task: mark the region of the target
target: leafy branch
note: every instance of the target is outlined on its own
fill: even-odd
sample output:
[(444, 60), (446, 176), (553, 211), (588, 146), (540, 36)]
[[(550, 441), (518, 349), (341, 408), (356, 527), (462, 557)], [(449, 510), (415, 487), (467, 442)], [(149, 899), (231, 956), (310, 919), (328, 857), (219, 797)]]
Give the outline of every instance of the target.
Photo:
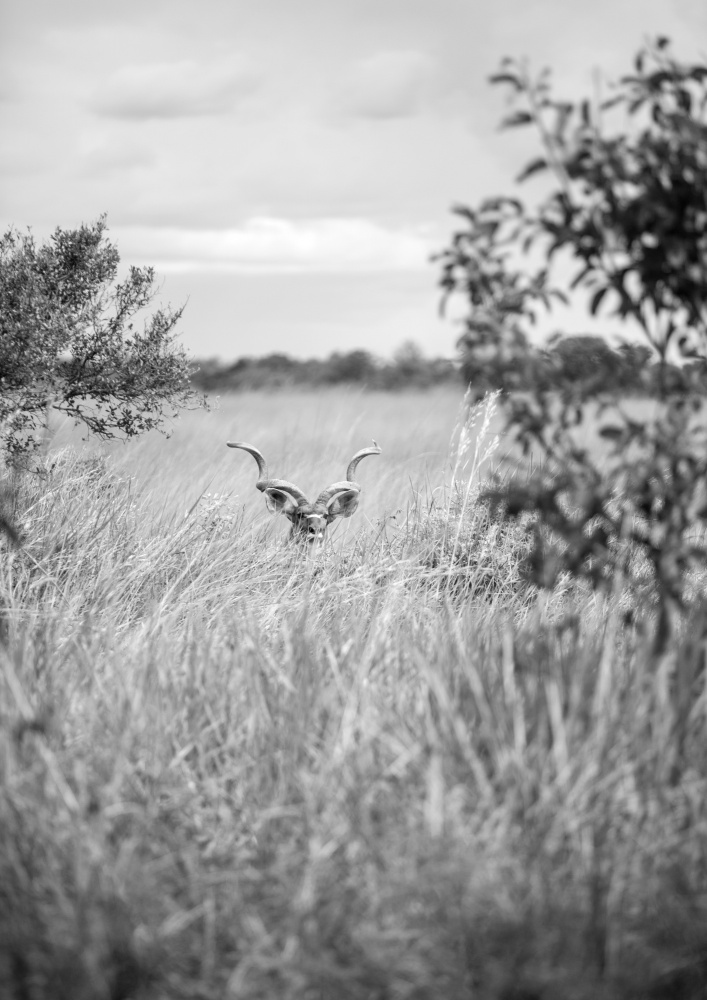
[(158, 309), (139, 322), (142, 313), (156, 297), (154, 269), (131, 267), (124, 281), (117, 281), (119, 255), (116, 247), (107, 240), (105, 218), (76, 230), (57, 229), (47, 244), (37, 247), (32, 234), (9, 230), (0, 239), (0, 439), (7, 453), (18, 460), (40, 446), (50, 408), (83, 423), (88, 430), (104, 438), (129, 437), (160, 426), (180, 408), (198, 402), (190, 384), (190, 364), (174, 333), (183, 309)]
[[(476, 208), (454, 208), (463, 225), (440, 256), (443, 309), (451, 295), (461, 296), (467, 307), (460, 344), (466, 370), (479, 394), (500, 386), (508, 426), (522, 453), (521, 474), (489, 491), (488, 498), (510, 516), (532, 515), (534, 544), (527, 572), (540, 586), (553, 587), (562, 574), (588, 581), (593, 587), (610, 590), (619, 576), (637, 582), (648, 573), (656, 602), (655, 651), (663, 655), (675, 618), (694, 598), (689, 588), (690, 571), (707, 568), (707, 409), (703, 370), (686, 369), (678, 393), (668, 376), (667, 351), (691, 330), (707, 337), (707, 67), (678, 61), (662, 36), (638, 51), (632, 72), (613, 86), (610, 98), (573, 102), (554, 98), (548, 69), (533, 79), (525, 63), (506, 58), (489, 82), (509, 88), (512, 109), (502, 122), (502, 128), (536, 127), (544, 155), (532, 158), (518, 174), (519, 184), (545, 173), (556, 185), (532, 212), (514, 197), (488, 198)], [(568, 251), (577, 266), (568, 290), (587, 288), (591, 315), (607, 311), (621, 322), (635, 319), (659, 367), (658, 381), (644, 361), (635, 384), (658, 386), (659, 400), (651, 411), (628, 408), (615, 381), (592, 376), (570, 380), (562, 353), (533, 348), (528, 334), (540, 308), (548, 309), (555, 298), (566, 302), (566, 292), (550, 283), (554, 257)], [(607, 133), (607, 115), (623, 110), (625, 131)], [(543, 255), (540, 267), (529, 264), (531, 249)], [(638, 353), (626, 350), (624, 364)]]

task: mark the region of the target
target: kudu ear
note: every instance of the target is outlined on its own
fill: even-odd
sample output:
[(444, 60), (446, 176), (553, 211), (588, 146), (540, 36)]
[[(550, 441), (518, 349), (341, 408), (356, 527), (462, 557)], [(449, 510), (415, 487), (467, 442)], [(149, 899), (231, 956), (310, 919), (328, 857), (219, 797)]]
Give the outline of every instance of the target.
[(292, 495), (283, 489), (271, 487), (263, 490), (268, 509), (273, 513), (281, 513), (288, 516), (298, 509), (297, 498)]
[(347, 518), (351, 516), (358, 507), (360, 496), (360, 490), (348, 488), (334, 493), (327, 501), (326, 505), (328, 513), (326, 518), (331, 522), (338, 517)]

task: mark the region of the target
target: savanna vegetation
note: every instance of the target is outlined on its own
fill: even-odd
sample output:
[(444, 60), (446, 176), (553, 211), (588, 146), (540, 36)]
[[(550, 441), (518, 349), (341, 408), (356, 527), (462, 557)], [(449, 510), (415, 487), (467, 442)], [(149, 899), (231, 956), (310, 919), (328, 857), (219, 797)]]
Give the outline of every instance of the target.
[(196, 361), (191, 377), (193, 385), (205, 391), (222, 393), (258, 389), (277, 389), (301, 387), (307, 389), (317, 389), (345, 385), (357, 386), (380, 391), (395, 391), (413, 388), (429, 388), (442, 385), (460, 384), (458, 365), (450, 359), (425, 357), (414, 341), (405, 341), (395, 352), (391, 359), (378, 358), (367, 351), (334, 352), (325, 359), (312, 358), (303, 360), (279, 353), (256, 357), (244, 357), (228, 364), (216, 359), (200, 359)]
[[(530, 103), (510, 123), (555, 122), (541, 133), (561, 189), (530, 214), (501, 200), (461, 212), (464, 225), (441, 260), (444, 290), (468, 303), (461, 348), (475, 385), (463, 402), (453, 385), (388, 393), (352, 389), (226, 395), (212, 411), (185, 413), (169, 441), (152, 431), (133, 441), (83, 447), (66, 421), (42, 436), (40, 474), (29, 475), (10, 457), (4, 476), (3, 515), (15, 535), (3, 540), (0, 586), (0, 991), (22, 998), (480, 998), (484, 1000), (701, 999), (707, 990), (707, 721), (703, 407), (698, 375), (677, 390), (660, 365), (683, 320), (698, 324), (704, 300), (704, 248), (692, 224), (705, 193), (704, 68), (679, 64), (661, 39), (636, 59), (635, 73), (618, 87), (649, 120), (608, 140), (592, 109), (553, 100), (548, 84), (507, 63), (500, 81)], [(616, 298), (619, 316), (640, 313), (649, 349), (658, 356), (657, 400), (625, 401), (611, 385), (560, 357), (551, 387), (526, 332), (535, 305), (550, 295), (549, 272), (532, 276), (517, 266), (517, 246), (549, 234), (566, 249), (579, 249), (585, 278), (596, 281), (595, 308)], [(233, 437), (258, 445), (274, 474), (317, 490), (342, 474), (351, 455), (375, 436), (384, 453), (361, 467), (362, 506), (311, 559), (281, 541), (287, 527), (264, 510), (251, 458), (224, 448)], [(687, 256), (677, 265), (681, 214)]]
[[(461, 338), (461, 356), (457, 359), (427, 358), (413, 341), (403, 343), (391, 359), (379, 358), (366, 351), (334, 352), (327, 358), (302, 360), (283, 354), (239, 358), (234, 363), (225, 363), (216, 358), (195, 360), (190, 376), (194, 388), (209, 393), (225, 393), (255, 390), (324, 389), (334, 386), (348, 386), (377, 391), (396, 391), (431, 388), (445, 385), (461, 387), (472, 384), (480, 396), (488, 389), (474, 352), (466, 350), (466, 338)], [(707, 372), (702, 361), (688, 352), (696, 349), (691, 345), (678, 357), (680, 364), (665, 360), (655, 365), (655, 351), (634, 339), (613, 348), (606, 338), (588, 334), (558, 335), (548, 342), (527, 344), (525, 349), (533, 364), (520, 364), (513, 374), (516, 391), (535, 391), (539, 386), (552, 393), (559, 385), (584, 384), (590, 381), (626, 396), (659, 398), (668, 384), (674, 392), (697, 391), (707, 395)]]
[(107, 221), (103, 218), (74, 230), (57, 229), (46, 243), (38, 247), (32, 233), (9, 229), (0, 239), (0, 444), (5, 454), (17, 463), (30, 456), (42, 443), (47, 419), (54, 411), (69, 416), (103, 439), (134, 436), (162, 425), (166, 417), (197, 400), (190, 383), (191, 365), (174, 332), (183, 310), (161, 309), (145, 315), (157, 292), (154, 269), (130, 267), (124, 280), (118, 281), (119, 252), (106, 235)]

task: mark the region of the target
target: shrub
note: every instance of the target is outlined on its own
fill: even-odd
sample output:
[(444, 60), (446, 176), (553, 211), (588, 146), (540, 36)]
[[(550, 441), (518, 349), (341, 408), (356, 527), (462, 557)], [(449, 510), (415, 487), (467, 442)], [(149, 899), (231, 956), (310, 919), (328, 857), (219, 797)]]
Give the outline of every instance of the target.
[(176, 342), (174, 332), (183, 310), (158, 309), (138, 328), (137, 317), (155, 298), (154, 269), (131, 267), (124, 281), (117, 281), (119, 258), (117, 249), (106, 237), (105, 217), (95, 223), (66, 231), (58, 227), (48, 242), (38, 247), (31, 233), (9, 229), (0, 239), (0, 442), (14, 461), (27, 457), (40, 445), (50, 409), (69, 415), (102, 438), (129, 437), (162, 425), (167, 413), (197, 400), (189, 384), (190, 366), (184, 350)]
[[(685, 326), (707, 332), (707, 66), (683, 64), (672, 57), (668, 40), (660, 37), (636, 55), (633, 74), (623, 77), (607, 101), (574, 103), (553, 98), (547, 69), (534, 81), (524, 64), (507, 59), (491, 81), (511, 88), (513, 100), (522, 104), (504, 120), (505, 127), (537, 126), (545, 152), (522, 169), (518, 181), (549, 171), (557, 186), (534, 212), (509, 196), (487, 199), (477, 208), (457, 208), (465, 224), (441, 255), (443, 304), (450, 294), (462, 294), (469, 305), (460, 345), (478, 391), (501, 387), (508, 427), (533, 465), (507, 486), (489, 493), (514, 518), (530, 511), (537, 525), (527, 567), (538, 584), (552, 588), (562, 573), (589, 580), (594, 587), (612, 590), (618, 578), (630, 572), (629, 549), (650, 567), (659, 603), (654, 650), (664, 653), (677, 613), (686, 609), (688, 572), (707, 563), (707, 427), (703, 371), (696, 365), (679, 372), (665, 362), (669, 346), (684, 339)], [(589, 289), (592, 315), (610, 304), (618, 320), (634, 319), (659, 365), (641, 367), (637, 383), (660, 397), (656, 412), (635, 415), (625, 407), (621, 379), (607, 379), (603, 364), (589, 364), (577, 354), (571, 371), (561, 352), (542, 356), (530, 346), (529, 329), (541, 308), (568, 296), (550, 282), (556, 252), (569, 252), (578, 268), (571, 286)], [(604, 115), (621, 107), (637, 127), (631, 132), (605, 135)], [(601, 448), (589, 446), (583, 439), (587, 424), (597, 426)], [(523, 260), (531, 249), (543, 253), (543, 265), (534, 271)]]

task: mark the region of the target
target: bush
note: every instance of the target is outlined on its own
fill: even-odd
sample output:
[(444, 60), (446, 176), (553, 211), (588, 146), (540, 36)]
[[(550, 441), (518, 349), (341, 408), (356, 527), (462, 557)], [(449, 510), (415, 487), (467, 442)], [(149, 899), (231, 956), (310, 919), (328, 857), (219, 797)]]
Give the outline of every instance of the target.
[[(558, 186), (532, 213), (516, 198), (489, 198), (477, 209), (456, 209), (466, 224), (441, 256), (443, 297), (461, 293), (469, 304), (460, 345), (479, 391), (498, 386), (507, 390), (504, 400), (508, 429), (534, 463), (519, 477), (488, 495), (513, 518), (530, 513), (535, 517), (534, 541), (527, 567), (535, 582), (551, 589), (564, 572), (611, 592), (634, 565), (629, 552), (651, 571), (658, 602), (653, 651), (665, 654), (679, 614), (687, 610), (689, 572), (707, 565), (707, 406), (704, 393), (704, 363), (680, 370), (665, 362), (669, 346), (683, 340), (686, 325), (707, 332), (707, 66), (682, 64), (671, 56), (668, 39), (660, 38), (636, 55), (634, 74), (624, 77), (599, 108), (586, 99), (578, 105), (552, 97), (548, 70), (533, 81), (524, 65), (506, 59), (491, 82), (509, 86), (522, 107), (505, 118), (505, 127), (537, 126), (546, 155), (531, 161), (519, 174), (519, 181), (549, 170)], [(569, 252), (578, 268), (571, 286), (590, 289), (592, 314), (611, 303), (618, 320), (635, 319), (658, 365), (640, 364), (634, 384), (660, 400), (656, 411), (632, 416), (624, 406), (625, 367), (636, 359), (628, 350), (610, 377), (611, 351), (594, 338), (579, 338), (544, 356), (530, 346), (528, 328), (555, 297), (567, 301), (566, 292), (551, 286), (551, 270), (556, 252)], [(620, 107), (639, 123), (635, 133), (604, 135), (604, 114)], [(543, 251), (544, 263), (537, 271), (522, 266), (523, 256), (532, 248)], [(584, 424), (595, 425), (602, 447), (590, 447), (581, 440)]]
[(184, 351), (175, 341), (174, 330), (183, 310), (157, 309), (139, 329), (136, 319), (155, 297), (154, 269), (131, 267), (125, 280), (117, 282), (119, 258), (117, 249), (105, 236), (107, 227), (103, 216), (98, 222), (72, 230), (57, 229), (46, 245), (37, 246), (32, 234), (9, 229), (0, 240), (0, 442), (14, 462), (26, 457), (40, 446), (50, 410), (66, 414), (102, 438), (130, 437), (162, 425), (168, 413), (197, 400), (189, 384), (190, 366)]

